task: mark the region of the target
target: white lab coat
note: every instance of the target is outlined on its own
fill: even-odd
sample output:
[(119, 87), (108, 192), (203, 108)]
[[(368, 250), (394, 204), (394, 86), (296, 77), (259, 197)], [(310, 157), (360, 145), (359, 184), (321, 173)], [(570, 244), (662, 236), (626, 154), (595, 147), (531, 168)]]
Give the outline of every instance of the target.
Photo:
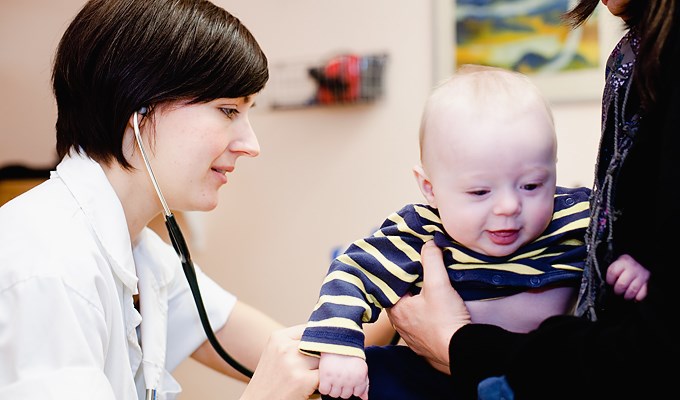
[[(151, 230), (145, 229), (136, 245), (132, 248), (122, 207), (100, 166), (89, 158), (73, 154), (63, 159), (49, 180), (0, 208), (0, 399), (66, 399), (70, 400), (93, 399), (129, 400), (143, 398), (145, 368), (158, 367), (156, 382), (159, 399), (170, 399), (182, 389), (167, 371), (171, 371), (206, 339), (188, 286), (175, 251)], [(223, 326), (237, 299), (203, 274), (197, 267), (201, 291), (214, 330)], [(139, 336), (140, 331), (151, 356), (143, 364)], [(141, 316), (134, 307), (132, 296), (137, 293), (140, 286)], [(150, 310), (149, 318), (141, 319)]]

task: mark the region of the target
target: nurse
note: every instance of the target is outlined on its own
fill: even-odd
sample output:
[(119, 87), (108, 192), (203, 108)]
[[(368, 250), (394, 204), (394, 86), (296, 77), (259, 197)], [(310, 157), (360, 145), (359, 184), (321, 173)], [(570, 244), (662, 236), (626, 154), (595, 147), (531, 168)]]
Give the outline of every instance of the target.
[[(144, 398), (148, 388), (159, 399), (172, 399), (181, 389), (170, 373), (187, 356), (236, 379), (248, 380), (220, 358), (206, 339), (176, 251), (146, 226), (163, 208), (142, 158), (143, 148), (170, 210), (209, 211), (218, 205), (218, 190), (227, 183), (240, 157), (256, 157), (261, 151), (249, 121), (249, 110), (268, 79), (267, 58), (247, 28), (235, 16), (205, 0), (91, 0), (85, 4), (63, 34), (55, 58), (52, 79), (57, 104), (56, 149), (61, 160), (50, 179), (0, 208), (0, 399), (103, 399), (120, 400)], [(200, 288), (211, 325), (228, 353), (250, 370), (258, 369), (242, 399), (278, 398), (303, 400), (314, 391), (318, 381), (315, 362), (296, 351), (301, 327), (284, 329), (274, 320), (237, 299), (196, 268)], [(140, 142), (134, 136), (138, 126)]]

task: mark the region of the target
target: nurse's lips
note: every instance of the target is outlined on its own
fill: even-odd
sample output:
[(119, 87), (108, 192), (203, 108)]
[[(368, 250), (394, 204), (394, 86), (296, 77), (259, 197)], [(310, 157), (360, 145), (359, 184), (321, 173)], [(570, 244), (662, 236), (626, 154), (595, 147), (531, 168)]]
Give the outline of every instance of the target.
[(219, 167), (215, 167), (211, 168), (212, 170), (218, 174), (220, 179), (223, 183), (227, 183), (227, 178), (226, 174), (233, 171), (235, 167), (231, 166), (227, 166), (225, 167), (221, 166)]
[(519, 234), (519, 230), (499, 230), (495, 231), (488, 231), (489, 237), (492, 242), (497, 245), (508, 245), (514, 243), (518, 238)]
[(234, 169), (234, 167), (213, 167), (212, 170), (217, 172), (221, 174), (225, 174), (233, 171)]

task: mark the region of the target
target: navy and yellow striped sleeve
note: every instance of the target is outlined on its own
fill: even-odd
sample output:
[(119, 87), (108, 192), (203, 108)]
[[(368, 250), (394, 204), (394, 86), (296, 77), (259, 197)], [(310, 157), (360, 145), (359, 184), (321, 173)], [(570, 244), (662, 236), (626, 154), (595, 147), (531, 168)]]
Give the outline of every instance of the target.
[(420, 250), (425, 242), (431, 240), (435, 232), (442, 232), (442, 226), (434, 210), (427, 206), (417, 205), (409, 205), (388, 217), (376, 233), (369, 237), (353, 242), (345, 252), (332, 261), (327, 275), (322, 284), (319, 299), (313, 310), (300, 344), (300, 350), (306, 353), (313, 354), (324, 352), (357, 356), (363, 358), (364, 336), (361, 324), (375, 322), (383, 308), (392, 306), (413, 287), (414, 282), (420, 279), (422, 268), (420, 261)]

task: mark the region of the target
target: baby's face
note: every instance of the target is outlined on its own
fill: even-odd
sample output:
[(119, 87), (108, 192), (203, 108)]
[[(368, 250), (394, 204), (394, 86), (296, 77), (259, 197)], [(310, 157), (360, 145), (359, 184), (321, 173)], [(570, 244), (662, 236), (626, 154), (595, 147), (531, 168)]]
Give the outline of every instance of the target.
[(445, 117), (433, 120), (423, 155), (423, 166), (432, 186), (434, 206), (438, 208), (445, 229), (454, 240), (477, 252), (493, 256), (506, 256), (516, 251), (519, 247), (532, 241), (544, 231), (552, 217), (556, 180), (556, 141), (553, 127), (544, 110), (537, 109), (514, 112), (500, 110), (484, 115), (476, 115), (470, 112), (444, 113)]

